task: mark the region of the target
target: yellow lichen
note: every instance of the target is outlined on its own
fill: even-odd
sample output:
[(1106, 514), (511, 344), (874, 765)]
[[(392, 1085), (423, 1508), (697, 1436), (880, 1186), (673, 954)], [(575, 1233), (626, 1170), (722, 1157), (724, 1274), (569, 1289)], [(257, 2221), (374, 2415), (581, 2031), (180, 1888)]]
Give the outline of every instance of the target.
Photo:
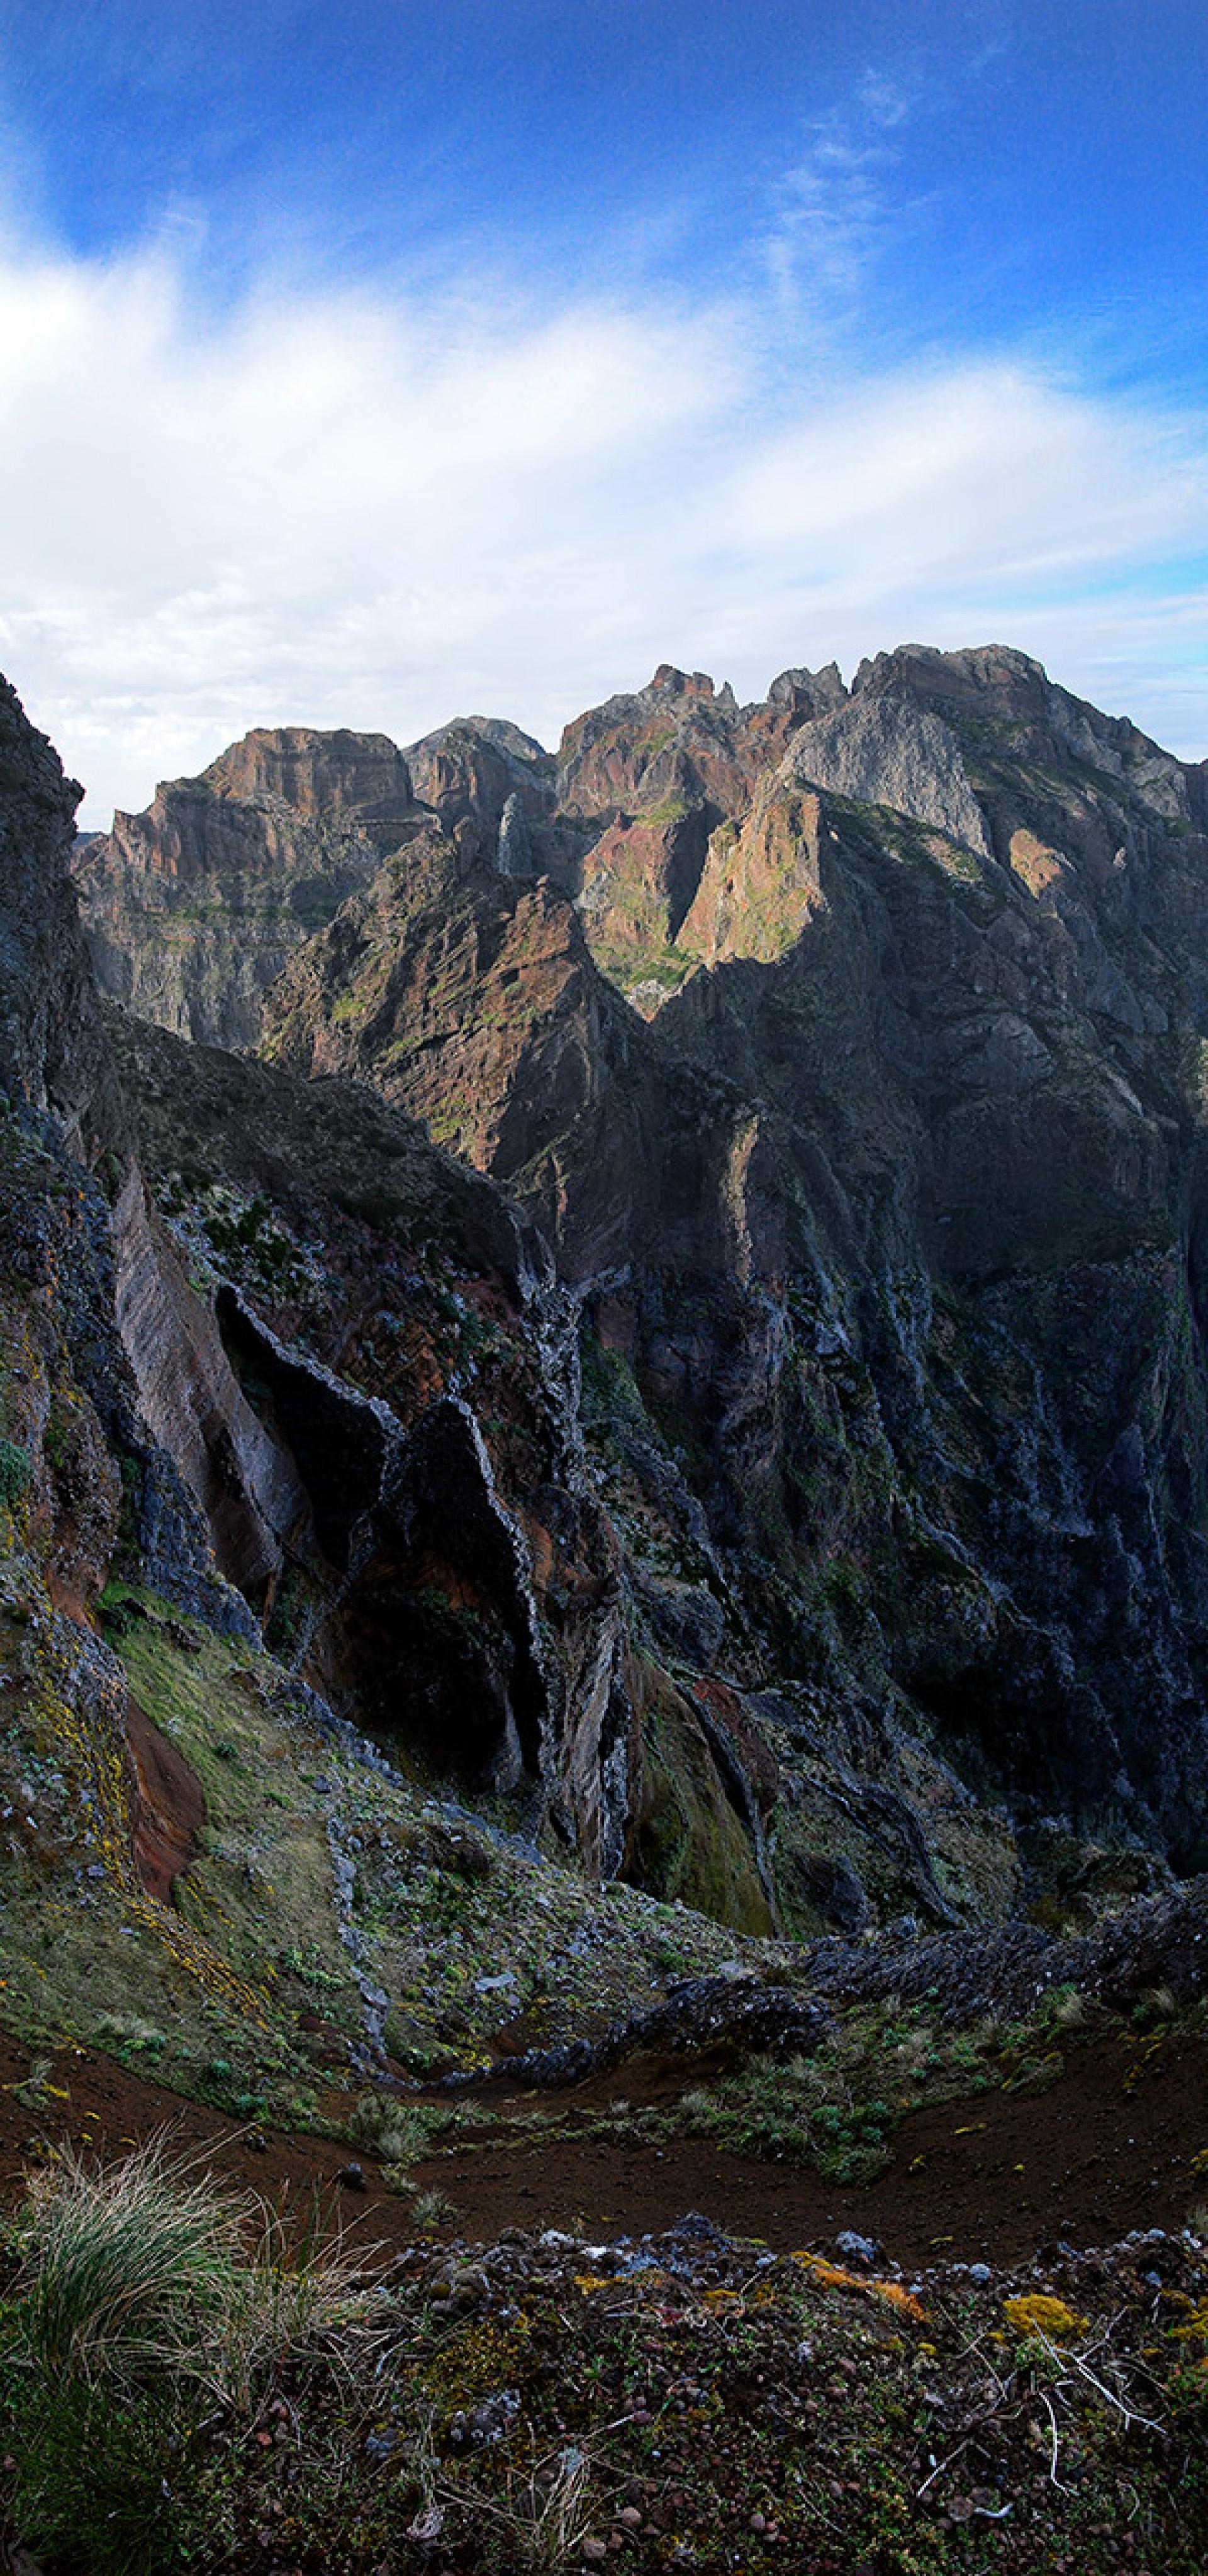
[(1017, 2332), (1023, 2335), (1038, 2335), (1051, 2342), (1068, 2341), (1085, 2329), (1086, 2320), (1075, 2315), (1063, 2301), (1050, 2295), (1035, 2293), (1015, 2297), (1004, 2303), (1004, 2313)]
[(927, 2313), (917, 2298), (899, 2283), (855, 2274), (815, 2254), (806, 2251), (793, 2253), (791, 2259), (809, 2270), (824, 2286), (854, 2290), (879, 2297), (901, 2313), (920, 2323), (927, 2321)]

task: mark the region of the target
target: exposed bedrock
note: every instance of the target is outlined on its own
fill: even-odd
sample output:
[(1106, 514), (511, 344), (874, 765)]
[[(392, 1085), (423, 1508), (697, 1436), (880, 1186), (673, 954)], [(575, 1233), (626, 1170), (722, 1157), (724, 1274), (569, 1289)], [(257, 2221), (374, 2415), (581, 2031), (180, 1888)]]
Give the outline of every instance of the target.
[[(118, 1272), (92, 1303), (121, 1320), (127, 1404), (147, 1546), (158, 1494), (179, 1584), (201, 1523), (274, 1652), (423, 1771), (510, 1789), (573, 1839), (603, 1876), (620, 1870), (752, 1929), (851, 1930), (901, 1911), (940, 1925), (1022, 1906), (1052, 1879), (1058, 1847), (1104, 1844), (1136, 1871), (1197, 1864), (1208, 1832), (1208, 1387), (1203, 1124), (1208, 1036), (1208, 860), (1203, 773), (1056, 687), (1030, 658), (992, 646), (950, 656), (911, 646), (840, 676), (790, 670), (756, 707), (672, 667), (569, 726), (557, 762), (500, 720), (467, 718), (401, 755), (380, 736), (254, 735), (130, 826), (125, 856), (84, 858), (94, 940), (113, 940), (113, 980), (148, 1018), (263, 1033), (260, 1064), (94, 1012), (78, 940), (63, 949), (79, 1051), (22, 895), (13, 952), (37, 1043), (9, 1049), (17, 1095), (77, 1123), (120, 1059), (143, 1179), (102, 1153)], [(82, 1504), (75, 1563), (104, 1558)], [(71, 802), (46, 771), (60, 841)]]
[(419, 821), (406, 762), (385, 736), (284, 728), (252, 733), (223, 754), (197, 779), (163, 783), (145, 814), (115, 814), (111, 833), (85, 842), (76, 867), (82, 914), (101, 990), (137, 1013), (192, 1038), (238, 1047), (256, 1044), (262, 994), (297, 946), (322, 925)]
[(190, 1286), (178, 1254), (157, 1219), (148, 1211), (142, 1173), (132, 1164), (112, 1213), (116, 1258), (114, 1318), (136, 1382), (142, 1415), (158, 1444), (169, 1454), (204, 1514), (220, 1569), (251, 1603), (261, 1606), (277, 1582), (289, 1541), (300, 1545), (310, 1517), (309, 1496), (286, 1448), (272, 1438), (240, 1390), (211, 1311)]
[(127, 1697), (125, 1719), (131, 1827), (132, 1860), (141, 1885), (162, 1903), (170, 1903), (174, 1888), (196, 1854), (199, 1834), (207, 1821), (204, 1791), (190, 1763), (131, 1697)]

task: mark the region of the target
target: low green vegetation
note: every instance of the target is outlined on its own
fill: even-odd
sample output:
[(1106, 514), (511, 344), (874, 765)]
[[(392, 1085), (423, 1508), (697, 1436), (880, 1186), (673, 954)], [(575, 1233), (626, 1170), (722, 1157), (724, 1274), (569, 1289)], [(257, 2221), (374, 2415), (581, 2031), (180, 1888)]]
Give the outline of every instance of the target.
[[(167, 1905), (145, 1891), (133, 1862), (131, 1793), (120, 1708), (107, 1697), (81, 1711), (66, 1623), (57, 1623), (31, 1565), (11, 1551), (0, 1573), (0, 1845), (5, 1855), (5, 1955), (0, 1972), (0, 2021), (37, 2050), (98, 2046), (138, 2073), (244, 2119), (343, 2135), (365, 2079), (357, 2064), (371, 2038), (366, 1992), (389, 1997), (382, 2036), (393, 2059), (414, 2074), (485, 2065), (499, 2024), (523, 2018), (534, 2043), (596, 2026), (662, 1992), (672, 1951), (679, 1973), (704, 1972), (735, 1953), (734, 1931), (628, 1887), (599, 1892), (577, 1868), (532, 1855), (505, 1804), (474, 1819), (421, 1783), (389, 1774), (319, 1727), (280, 1666), (240, 1637), (223, 1637), (137, 1586), (112, 1582), (99, 1605), (107, 1639), (138, 1707), (189, 1769), (206, 1804), (196, 1848)], [(410, 2150), (396, 2146), (382, 2160), (405, 2168)]]
[(0, 1505), (7, 1510), (24, 1493), (31, 1480), (30, 1464), (26, 1451), (7, 1438), (0, 1438)]
[(786, 2061), (762, 2056), (702, 2081), (685, 2058), (683, 2090), (669, 2099), (661, 2082), (652, 2101), (642, 2099), (646, 2071), (641, 2060), (617, 2066), (612, 2102), (586, 2109), (552, 2100), (496, 2117), (494, 2141), (511, 2129), (520, 2140), (596, 2138), (623, 2147), (699, 2136), (738, 2156), (799, 2165), (844, 2186), (872, 2181), (894, 2163), (894, 2138), (905, 2119), (931, 2105), (972, 2101), (993, 2089), (1026, 2096), (1046, 2092), (1062, 2079), (1069, 2054), (1080, 2047), (1120, 2050), (1121, 2083), (1128, 2089), (1155, 2049), (1178, 2039), (1196, 2041), (1208, 2030), (1208, 2004), (1177, 2008), (1159, 1991), (1125, 2015), (1082, 1997), (1074, 1988), (1054, 1988), (1025, 2021), (1009, 2024), (989, 2017), (968, 2030), (949, 2026), (937, 2001), (840, 2010), (816, 2052)]

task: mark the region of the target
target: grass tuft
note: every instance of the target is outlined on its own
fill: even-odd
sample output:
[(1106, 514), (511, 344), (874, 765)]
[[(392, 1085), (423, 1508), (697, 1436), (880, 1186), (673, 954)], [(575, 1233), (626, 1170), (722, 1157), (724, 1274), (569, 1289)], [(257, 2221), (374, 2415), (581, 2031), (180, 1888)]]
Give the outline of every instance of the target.
[(167, 2357), (181, 2362), (196, 2342), (198, 2327), (218, 2315), (237, 2260), (248, 2209), (186, 2164), (171, 2162), (165, 2141), (156, 2138), (108, 2170), (87, 2162), (69, 2147), (30, 2180), (23, 2265), (18, 2280), (22, 2336), (33, 2364), (42, 2371), (90, 2376), (119, 2362), (133, 2368)]
[(214, 2563), (205, 2556), (208, 2425), (252, 2418), (285, 2367), (319, 2362), (337, 2379), (371, 2360), (386, 2314), (383, 2294), (364, 2279), (377, 2251), (324, 2235), (318, 2207), (300, 2230), (247, 2194), (232, 2194), (160, 2137), (108, 2169), (66, 2150), (29, 2180), (27, 2203), (8, 2233), (9, 2252), (17, 2258), (0, 2354), (0, 2393), (15, 2477), (13, 2509), (25, 2543), (56, 2567), (95, 2576), (164, 2576), (167, 2569)]

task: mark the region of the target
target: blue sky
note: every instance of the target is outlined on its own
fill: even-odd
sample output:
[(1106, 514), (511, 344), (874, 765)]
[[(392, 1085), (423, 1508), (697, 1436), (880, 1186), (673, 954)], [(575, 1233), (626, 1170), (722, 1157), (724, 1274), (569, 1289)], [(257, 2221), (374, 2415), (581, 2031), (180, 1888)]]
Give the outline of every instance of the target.
[(1208, 185), (1208, 16), (1200, 0), (895, 0), (766, 0), (439, 0), (92, 5), (0, 0), (0, 488), (7, 581), (0, 595), (0, 646), (8, 672), (88, 787), (92, 821), (259, 721), (359, 722), (405, 737), (468, 707), (512, 713), (548, 739), (577, 707), (676, 658), (758, 693), (786, 661), (842, 660), (905, 639), (1020, 642), (1064, 679), (1193, 755), (1208, 754)]

